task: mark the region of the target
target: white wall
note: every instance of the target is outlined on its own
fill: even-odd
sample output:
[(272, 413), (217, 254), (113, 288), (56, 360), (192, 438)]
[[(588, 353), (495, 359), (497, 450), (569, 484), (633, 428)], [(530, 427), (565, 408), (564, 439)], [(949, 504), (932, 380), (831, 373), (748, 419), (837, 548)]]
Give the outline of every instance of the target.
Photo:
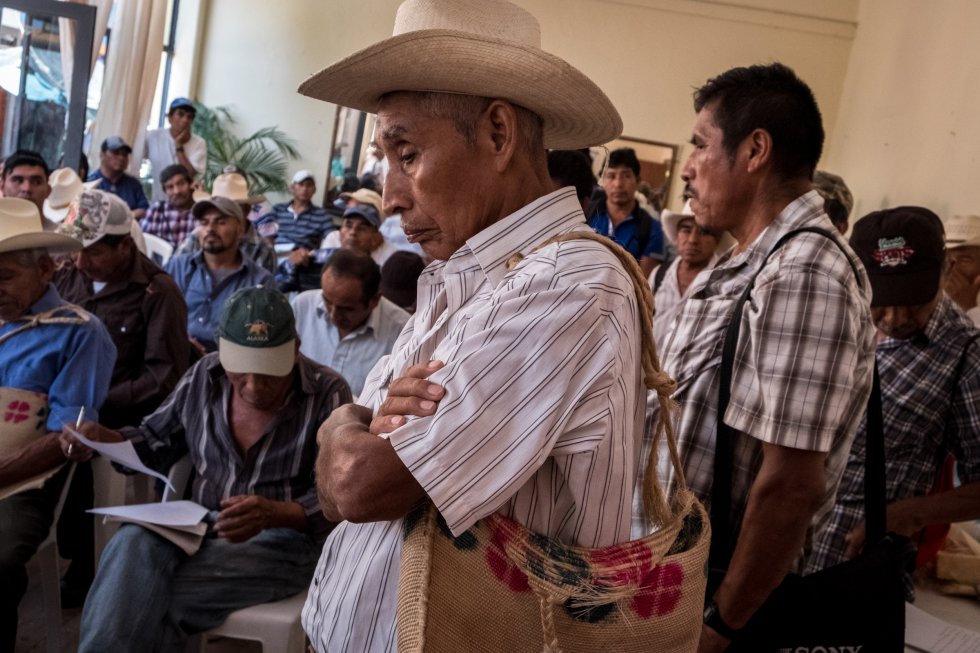
[[(560, 55), (594, 79), (607, 93), (623, 115), (626, 136), (675, 144), (686, 143), (693, 120), (691, 91), (711, 76), (733, 66), (780, 60), (794, 68), (812, 86), (823, 109), (827, 131), (833, 130), (855, 31), (857, 0), (830, 0), (816, 4), (802, 0), (744, 0), (724, 3), (688, 0), (516, 0), (539, 19), (544, 48)], [(295, 165), (314, 170), (321, 185), (327, 169), (335, 107), (294, 93), (301, 80), (328, 64), (390, 34), (399, 0), (290, 0), (274, 3), (263, 0), (198, 0), (205, 5), (203, 31), (194, 95), (209, 105), (233, 104), (243, 133), (276, 123), (299, 142), (303, 159)], [(678, 205), (676, 184), (671, 204)]]

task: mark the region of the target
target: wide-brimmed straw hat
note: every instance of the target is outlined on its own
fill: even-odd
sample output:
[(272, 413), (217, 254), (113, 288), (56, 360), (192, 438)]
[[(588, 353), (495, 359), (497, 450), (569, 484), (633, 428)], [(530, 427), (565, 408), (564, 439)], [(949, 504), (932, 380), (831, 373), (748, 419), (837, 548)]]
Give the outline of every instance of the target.
[(227, 171), (215, 177), (212, 185), (211, 196), (218, 196), (225, 197), (239, 203), (255, 204), (266, 200), (265, 196), (260, 194), (256, 195), (251, 194), (249, 189), (247, 180), (245, 176), (237, 172), (227, 172)]
[(954, 215), (945, 221), (945, 241), (948, 249), (953, 249), (961, 247), (980, 247), (980, 216), (974, 215), (963, 215)]
[(563, 60), (540, 49), (540, 25), (531, 13), (505, 0), (405, 0), (398, 9), (392, 37), (357, 52), (309, 77), (299, 88), (300, 94), (376, 114), (381, 96), (395, 91), (433, 91), (505, 99), (532, 111), (543, 119), (545, 147), (553, 149), (574, 149), (607, 143), (621, 134), (623, 121), (607, 96), (589, 78)]
[(71, 202), (84, 190), (84, 184), (76, 172), (70, 168), (61, 168), (52, 172), (48, 179), (51, 190), (49, 197), (43, 202), (43, 216), (54, 222), (61, 222), (68, 213)]
[(56, 233), (43, 231), (41, 215), (33, 201), (16, 198), (0, 198), (0, 253), (31, 249), (44, 248), (50, 253), (59, 253), (79, 250), (83, 246), (80, 242), (68, 236)]
[[(671, 243), (676, 243), (679, 225), (684, 219), (695, 219), (690, 200), (687, 200), (680, 213), (673, 212), (665, 208), (661, 213), (661, 221), (665, 235)], [(720, 254), (726, 251), (734, 244), (734, 240), (728, 231), (723, 231), (717, 239), (717, 244), (715, 248), (715, 253)]]

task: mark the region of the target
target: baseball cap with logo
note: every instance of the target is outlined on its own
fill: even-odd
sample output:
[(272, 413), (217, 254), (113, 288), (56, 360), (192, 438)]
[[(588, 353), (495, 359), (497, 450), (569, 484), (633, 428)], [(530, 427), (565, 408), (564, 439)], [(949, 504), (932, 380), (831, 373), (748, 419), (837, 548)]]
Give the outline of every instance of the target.
[(290, 373), (295, 363), (297, 335), (294, 314), (286, 297), (277, 290), (261, 286), (239, 289), (226, 300), (215, 335), (218, 342), (219, 360), (226, 371), (234, 373), (257, 374), (282, 377)]
[(368, 204), (375, 208), (379, 215), (383, 215), (383, 210), (382, 197), (376, 192), (367, 188), (362, 188), (352, 192), (344, 192), (340, 194), (340, 198), (346, 202), (353, 200), (359, 203)]
[(929, 303), (939, 291), (941, 275), (945, 262), (944, 229), (938, 216), (926, 208), (911, 206), (903, 206), (870, 213), (854, 224), (850, 243), (866, 268), (873, 291), (872, 306), (915, 306)]
[(372, 205), (359, 203), (349, 207), (343, 213), (343, 218), (354, 217), (359, 217), (363, 219), (375, 228), (380, 228), (381, 224), (381, 218), (378, 212)]
[(83, 190), (71, 203), (66, 216), (58, 227), (57, 232), (74, 238), (82, 243), (82, 247), (89, 247), (108, 235), (131, 235), (133, 223), (131, 210), (120, 198), (111, 193), (95, 189)]
[(129, 154), (132, 152), (132, 148), (121, 136), (115, 135), (107, 138), (102, 142), (101, 147), (102, 152), (110, 151), (114, 152), (123, 149), (127, 150)]

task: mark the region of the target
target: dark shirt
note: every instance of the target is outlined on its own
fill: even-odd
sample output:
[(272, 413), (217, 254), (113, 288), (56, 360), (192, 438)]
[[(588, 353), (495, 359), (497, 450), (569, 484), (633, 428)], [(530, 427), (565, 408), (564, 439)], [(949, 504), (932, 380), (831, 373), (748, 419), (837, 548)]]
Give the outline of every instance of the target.
[(108, 395), (100, 414), (102, 423), (112, 428), (139, 424), (142, 418), (153, 411), (173, 389), (189, 364), (189, 343), (187, 333), (187, 310), (183, 297), (173, 280), (159, 267), (134, 249), (134, 257), (125, 281), (108, 283), (100, 292), (95, 292), (92, 282), (73, 265), (69, 258), (55, 275), (54, 283), (63, 298), (84, 308), (98, 317), (108, 331), (118, 352)]
[(278, 501), (292, 501), (302, 505), (313, 534), (324, 534), (330, 526), (320, 509), (314, 478), (314, 470), (317, 453), (316, 431), (334, 409), (353, 400), (348, 385), (337, 373), (300, 355), (294, 368), (294, 385), (284, 404), (261, 437), (242, 456), (238, 452), (228, 421), (233, 388), (216, 354), (205, 357), (187, 372), (165, 402), (137, 428), (125, 428), (121, 433), (133, 443), (143, 463), (163, 472), (186, 454), (190, 455), (194, 470), (192, 499), (208, 509), (221, 510), (220, 500), (238, 495), (257, 495)]
[(150, 206), (141, 184), (138, 179), (125, 173), (114, 183), (104, 177), (99, 169), (88, 176), (88, 181), (100, 181), (95, 185), (95, 189), (102, 190), (117, 195), (128, 205), (131, 210), (146, 209)]
[(276, 236), (276, 243), (291, 243), (298, 247), (302, 247), (309, 250), (317, 250), (326, 235), (337, 228), (334, 223), (333, 217), (326, 209), (312, 205), (305, 209), (297, 216), (290, 208), (291, 202), (274, 205), (270, 213), (260, 219), (259, 224), (263, 224), (271, 220), (278, 224), (278, 230)]

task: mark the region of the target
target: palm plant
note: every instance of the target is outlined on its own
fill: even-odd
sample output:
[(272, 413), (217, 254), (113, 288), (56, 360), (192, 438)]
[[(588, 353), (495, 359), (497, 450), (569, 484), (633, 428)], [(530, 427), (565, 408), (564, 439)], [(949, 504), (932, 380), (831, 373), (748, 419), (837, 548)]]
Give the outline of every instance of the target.
[(203, 175), (203, 184), (210, 190), (215, 177), (222, 173), (225, 167), (230, 165), (239, 168), (246, 176), (251, 194), (288, 191), (287, 179), (288, 161), (300, 157), (295, 142), (277, 127), (265, 127), (244, 138), (237, 137), (232, 130), (236, 123), (229, 106), (210, 107), (195, 102), (197, 111), (192, 131), (206, 141), (208, 149), (207, 165)]

